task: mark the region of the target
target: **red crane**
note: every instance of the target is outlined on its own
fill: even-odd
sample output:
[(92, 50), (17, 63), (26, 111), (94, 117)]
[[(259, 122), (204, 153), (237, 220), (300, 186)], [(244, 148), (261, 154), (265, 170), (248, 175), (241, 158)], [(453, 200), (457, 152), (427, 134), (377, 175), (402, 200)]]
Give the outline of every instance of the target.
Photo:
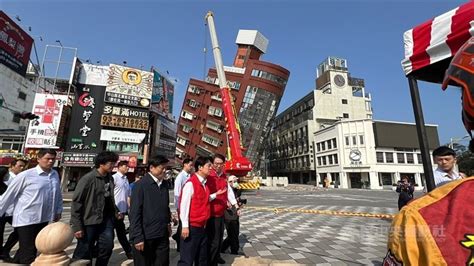
[(244, 176), (252, 170), (252, 164), (243, 154), (244, 148), (241, 142), (241, 134), (239, 125), (237, 121), (237, 115), (231, 97), (230, 87), (228, 87), (219, 46), (213, 18), (213, 13), (209, 10), (205, 18), (209, 27), (212, 46), (217, 74), (219, 81), (220, 93), (221, 93), (223, 109), (225, 117), (225, 128), (228, 146), (227, 153), (227, 160), (225, 164), (225, 171), (229, 174), (239, 176)]

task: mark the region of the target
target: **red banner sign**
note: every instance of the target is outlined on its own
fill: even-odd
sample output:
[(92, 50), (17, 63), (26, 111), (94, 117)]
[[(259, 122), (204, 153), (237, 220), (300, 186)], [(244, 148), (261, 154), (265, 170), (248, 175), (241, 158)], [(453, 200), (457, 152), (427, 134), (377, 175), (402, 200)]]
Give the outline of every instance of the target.
[(28, 66), (28, 63), (33, 42), (33, 39), (2, 11), (0, 11), (0, 63), (3, 64), (24, 77)]

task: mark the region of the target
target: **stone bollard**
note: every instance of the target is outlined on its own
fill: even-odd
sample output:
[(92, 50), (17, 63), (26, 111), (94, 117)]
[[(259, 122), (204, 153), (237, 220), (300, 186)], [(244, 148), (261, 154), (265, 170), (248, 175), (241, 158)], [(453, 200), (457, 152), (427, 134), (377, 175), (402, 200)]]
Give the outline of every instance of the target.
[(74, 237), (71, 227), (67, 224), (60, 222), (51, 223), (40, 231), (35, 240), (35, 244), (39, 252), (41, 253), (31, 265), (37, 266), (56, 265), (70, 265), (70, 259), (64, 251), (72, 242)]

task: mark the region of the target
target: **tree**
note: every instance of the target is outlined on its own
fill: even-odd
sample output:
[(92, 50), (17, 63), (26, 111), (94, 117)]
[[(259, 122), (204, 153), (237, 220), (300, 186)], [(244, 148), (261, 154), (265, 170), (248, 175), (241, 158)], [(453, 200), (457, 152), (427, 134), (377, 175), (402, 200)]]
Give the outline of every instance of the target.
[(468, 176), (473, 176), (474, 174), (474, 154), (469, 151), (466, 151), (457, 156), (457, 161), (458, 167), (460, 172), (464, 173)]

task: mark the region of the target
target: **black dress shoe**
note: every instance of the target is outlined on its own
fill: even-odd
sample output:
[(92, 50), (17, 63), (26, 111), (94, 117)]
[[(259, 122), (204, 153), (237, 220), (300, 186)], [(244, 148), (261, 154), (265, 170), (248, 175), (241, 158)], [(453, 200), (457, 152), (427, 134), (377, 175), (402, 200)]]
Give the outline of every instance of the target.
[(225, 264), (226, 263), (225, 260), (223, 260), (220, 256), (217, 260), (218, 264)]

